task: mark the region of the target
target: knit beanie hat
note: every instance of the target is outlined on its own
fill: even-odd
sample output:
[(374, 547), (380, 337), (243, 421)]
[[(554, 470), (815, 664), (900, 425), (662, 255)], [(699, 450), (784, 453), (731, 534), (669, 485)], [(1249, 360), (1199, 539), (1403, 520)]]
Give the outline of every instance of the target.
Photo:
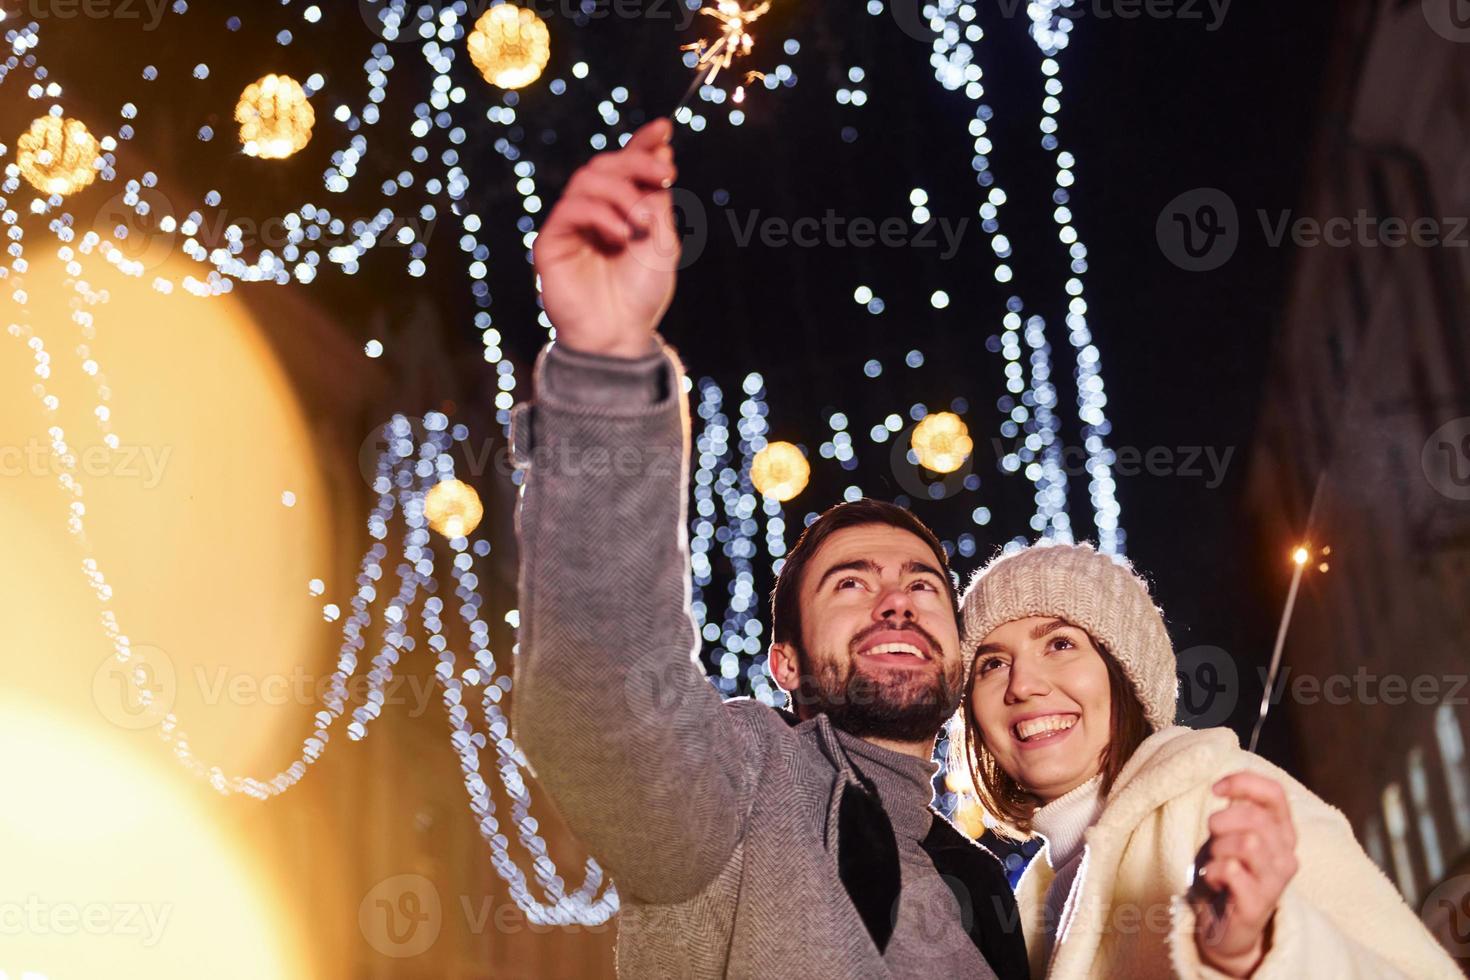
[(1175, 724), (1177, 687), (1175, 655), (1159, 609), (1155, 607), (1146, 583), (1125, 559), (1099, 554), (1090, 544), (1062, 544), (1043, 541), (1016, 552), (998, 556), (974, 574), (961, 603), (962, 648), (966, 681), (978, 647), (992, 630), (1011, 621), (1036, 616), (1057, 617), (1087, 631), (1091, 637), (1105, 646), (1132, 684), (1150, 727), (1156, 731)]

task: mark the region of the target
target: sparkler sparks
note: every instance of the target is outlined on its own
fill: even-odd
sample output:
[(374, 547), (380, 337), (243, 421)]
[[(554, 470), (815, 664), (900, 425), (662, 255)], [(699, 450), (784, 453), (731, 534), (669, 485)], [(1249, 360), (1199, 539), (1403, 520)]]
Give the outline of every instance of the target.
[[(769, 0), (765, 0), (755, 7), (746, 10), (738, 0), (714, 0), (713, 6), (703, 6), (699, 13), (720, 19), (722, 26), (721, 35), (715, 40), (702, 39), (682, 46), (680, 50), (692, 50), (697, 56), (695, 78), (670, 115), (676, 115), (689, 101), (702, 85), (712, 83), (721, 71), (730, 68), (735, 58), (748, 54), (753, 49), (754, 37), (747, 28), (769, 10)], [(743, 85), (736, 87), (735, 102), (743, 101), (743, 86), (765, 76), (759, 72), (748, 72)]]

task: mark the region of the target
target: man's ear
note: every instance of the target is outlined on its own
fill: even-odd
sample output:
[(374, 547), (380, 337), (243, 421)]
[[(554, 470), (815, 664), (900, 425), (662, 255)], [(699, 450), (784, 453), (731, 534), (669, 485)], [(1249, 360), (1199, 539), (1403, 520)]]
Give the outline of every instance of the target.
[(770, 673), (780, 688), (789, 693), (797, 689), (800, 677), (798, 660), (794, 646), (785, 642), (776, 642), (771, 644), (768, 654), (768, 665)]

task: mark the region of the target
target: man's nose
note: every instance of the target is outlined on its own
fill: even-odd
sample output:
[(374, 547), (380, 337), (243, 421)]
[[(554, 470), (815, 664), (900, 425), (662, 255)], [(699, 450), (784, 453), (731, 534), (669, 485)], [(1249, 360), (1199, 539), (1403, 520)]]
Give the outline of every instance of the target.
[(893, 618), (908, 620), (917, 619), (917, 612), (909, 592), (898, 586), (894, 586), (883, 591), (874, 608), (874, 620), (881, 620)]

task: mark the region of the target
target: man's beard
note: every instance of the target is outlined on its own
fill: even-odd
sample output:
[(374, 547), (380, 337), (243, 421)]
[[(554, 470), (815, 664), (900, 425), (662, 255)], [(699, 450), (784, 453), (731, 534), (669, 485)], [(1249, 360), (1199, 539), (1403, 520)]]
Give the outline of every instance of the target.
[[(960, 692), (945, 674), (942, 666), (935, 673), (898, 668), (872, 672), (862, 669), (858, 653), (851, 653), (845, 663), (832, 659), (814, 667), (804, 653), (798, 650), (798, 665), (801, 675), (795, 698), (812, 713), (826, 714), (833, 726), (853, 736), (911, 742), (932, 739), (960, 704)], [(939, 644), (923, 630), (916, 630), (925, 637), (934, 656), (939, 655)], [(856, 639), (852, 645), (854, 652), (858, 644)]]

